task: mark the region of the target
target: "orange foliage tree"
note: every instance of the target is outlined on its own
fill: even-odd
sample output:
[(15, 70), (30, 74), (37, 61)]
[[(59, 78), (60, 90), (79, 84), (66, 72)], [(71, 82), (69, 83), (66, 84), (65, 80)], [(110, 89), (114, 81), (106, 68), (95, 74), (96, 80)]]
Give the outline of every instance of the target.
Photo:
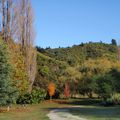
[(52, 98), (52, 97), (55, 93), (55, 84), (51, 82), (51, 84), (50, 82), (48, 86), (48, 90), (49, 94), (51, 100)]

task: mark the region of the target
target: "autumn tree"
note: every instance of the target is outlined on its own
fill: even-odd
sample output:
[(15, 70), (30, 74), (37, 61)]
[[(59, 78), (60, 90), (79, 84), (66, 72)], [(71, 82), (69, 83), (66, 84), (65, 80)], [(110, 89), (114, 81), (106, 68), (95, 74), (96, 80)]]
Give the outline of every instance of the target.
[(65, 83), (64, 94), (65, 98), (69, 98), (70, 96), (70, 88), (68, 83)]
[(50, 99), (51, 101), (52, 97), (55, 93), (55, 84), (51, 82), (52, 83), (49, 83), (48, 87), (49, 97), (50, 95)]
[[(9, 41), (12, 39), (20, 45), (22, 47), (19, 47), (19, 48), (22, 53), (24, 61), (26, 71), (28, 76), (29, 86), (29, 90), (31, 93), (32, 86), (35, 78), (36, 72), (36, 51), (34, 48), (34, 35), (33, 18), (33, 11), (31, 3), (31, 0), (0, 0), (0, 13), (1, 31), (0, 35), (1, 34), (5, 42), (6, 40), (9, 46), (8, 39)], [(9, 47), (10, 48), (12, 49), (13, 48)]]
[(18, 88), (19, 92), (20, 96), (21, 95), (27, 92), (28, 88), (28, 83), (29, 85), (28, 81), (28, 77), (25, 67), (24, 58), (21, 51), (20, 50), (20, 45), (16, 44), (13, 40), (9, 40), (8, 42), (9, 44), (8, 48), (10, 55), (10, 63), (14, 66), (13, 69), (12, 80), (14, 84), (14, 86), (16, 86)]
[(31, 3), (31, 0), (22, 0), (18, 1), (16, 9), (16, 19), (17, 27), (16, 34), (15, 38), (18, 43), (20, 44), (23, 57), (24, 57), (25, 66), (28, 76), (28, 80), (30, 85), (29, 86), (29, 92), (31, 92), (33, 83), (35, 79), (36, 71), (36, 49), (34, 47), (34, 32), (33, 21), (34, 23), (33, 18), (33, 11)]

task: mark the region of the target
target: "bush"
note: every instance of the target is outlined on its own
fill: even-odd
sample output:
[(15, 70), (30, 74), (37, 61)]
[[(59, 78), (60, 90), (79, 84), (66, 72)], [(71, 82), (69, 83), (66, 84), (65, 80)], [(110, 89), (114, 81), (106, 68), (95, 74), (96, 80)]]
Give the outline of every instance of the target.
[(111, 97), (112, 102), (116, 105), (120, 105), (120, 94), (117, 93), (115, 94)]
[(114, 104), (112, 100), (110, 99), (112, 98), (108, 98), (107, 100), (102, 102), (102, 105), (107, 106), (105, 107), (111, 106), (115, 105)]
[(96, 85), (97, 83), (96, 87), (96, 91), (95, 92), (105, 101), (109, 98), (110, 98), (113, 91), (112, 78), (110, 75), (103, 75), (105, 76), (101, 76), (97, 78)]
[(29, 93), (25, 93), (24, 95), (20, 95), (17, 101), (18, 104), (35, 104), (39, 103), (44, 100), (44, 99), (46, 96), (46, 91), (44, 89), (36, 88), (34, 89), (33, 89), (31, 94)]

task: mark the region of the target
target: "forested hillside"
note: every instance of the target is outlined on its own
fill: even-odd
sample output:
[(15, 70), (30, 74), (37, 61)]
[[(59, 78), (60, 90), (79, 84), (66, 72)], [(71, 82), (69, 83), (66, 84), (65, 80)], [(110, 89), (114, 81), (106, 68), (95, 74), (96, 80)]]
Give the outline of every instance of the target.
[(92, 43), (81, 44), (77, 46), (77, 45), (74, 46), (70, 48), (69, 47), (67, 48), (50, 49), (49, 49), (45, 51), (49, 54), (48, 55), (58, 60), (65, 61), (70, 65), (76, 65), (81, 63), (85, 61), (83, 60), (88, 60), (89, 58), (94, 59), (98, 58), (99, 57), (104, 57), (115, 58), (116, 60), (115, 56), (116, 58), (117, 47), (114, 45), (107, 44), (103, 43), (94, 43), (90, 42)]
[[(120, 67), (120, 63), (118, 59), (118, 49), (116, 45), (103, 43), (102, 42), (98, 43), (94, 43), (90, 42), (85, 44), (75, 45), (73, 47), (63, 48), (52, 49), (48, 48), (44, 49), (39, 47), (37, 47), (38, 54), (37, 52), (37, 59), (38, 71), (34, 85), (36, 85), (45, 89), (47, 89), (47, 87), (46, 87), (51, 81), (55, 83), (56, 85), (57, 90), (62, 94), (64, 94), (66, 89), (65, 86), (69, 86), (69, 95), (74, 95), (79, 93), (83, 95), (88, 95), (90, 98), (95, 93), (102, 97), (103, 87), (106, 95), (104, 97), (113, 93), (113, 90), (116, 85), (112, 85), (112, 83), (119, 81), (114, 74), (119, 74)], [(98, 86), (99, 82), (104, 85)], [(119, 91), (120, 87), (117, 87), (117, 91)], [(103, 78), (107, 79), (105, 80), (105, 82)]]

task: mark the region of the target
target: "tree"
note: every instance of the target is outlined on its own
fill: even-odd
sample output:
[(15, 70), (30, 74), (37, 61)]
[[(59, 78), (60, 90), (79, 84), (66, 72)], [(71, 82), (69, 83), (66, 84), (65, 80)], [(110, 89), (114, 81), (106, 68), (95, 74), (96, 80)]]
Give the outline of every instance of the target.
[[(114, 92), (120, 93), (120, 70), (119, 70), (116, 68), (112, 68), (110, 72), (107, 74), (110, 74), (113, 79), (112, 80), (112, 84), (114, 88), (113, 89)], [(118, 66), (120, 63), (120, 62), (116, 64)]]
[(13, 8), (13, 1), (11, 0), (0, 0), (1, 14), (1, 24), (2, 24), (1, 28), (2, 36), (4, 41), (8, 41), (11, 36), (12, 26), (13, 28), (12, 23), (12, 16), (14, 15)]
[(26, 71), (28, 76), (29, 86), (29, 90), (31, 93), (32, 86), (35, 79), (36, 71), (36, 50), (34, 47), (34, 30), (33, 21), (34, 23), (33, 16), (33, 11), (31, 3), (31, 0), (0, 0), (0, 12), (1, 30), (0, 29), (1, 33), (3, 40), (7, 42), (9, 47), (9, 45), (8, 40), (9, 42), (12, 38), (15, 41), (21, 46), (20, 49), (22, 52), (22, 53), (24, 60)]
[(52, 97), (55, 93), (55, 84), (51, 82), (52, 83), (49, 83), (48, 87), (49, 97), (50, 95), (50, 99), (51, 101)]
[(29, 86), (29, 92), (31, 92), (33, 83), (34, 83), (36, 72), (36, 49), (34, 47), (34, 30), (33, 21), (34, 23), (33, 18), (34, 18), (33, 15), (33, 11), (31, 3), (31, 0), (22, 0), (18, 1), (16, 13), (17, 15), (16, 20), (17, 26), (16, 39), (19, 44), (20, 42), (21, 47), (22, 55), (23, 53), (25, 65), (28, 76), (28, 80), (30, 85)]
[(11, 79), (12, 71), (12, 67), (9, 60), (10, 60), (9, 58), (9, 54), (7, 50), (7, 46), (3, 43), (3, 40), (2, 42), (0, 38), (0, 105), (5, 105), (15, 102), (17, 96), (16, 92), (17, 94), (15, 87), (14, 87)]
[(2, 21), (1, 19), (2, 26), (1, 30), (3, 39), (5, 40), (5, 29), (6, 25), (6, 21), (5, 17), (6, 19), (5, 8), (6, 10), (5, 5), (5, 0), (2, 0), (0, 1), (1, 5), (1, 10), (2, 16), (1, 14), (2, 18)]
[(93, 94), (95, 87), (96, 81), (94, 79), (93, 74), (92, 77), (87, 74), (85, 74), (85, 76), (84, 74), (82, 78), (79, 82), (79, 89), (78, 87), (79, 91), (80, 94), (85, 96), (86, 95), (90, 98), (94, 97), (93, 96)]
[(106, 74), (106, 75), (96, 77), (96, 84), (97, 86), (95, 91), (103, 100), (107, 100), (107, 98), (110, 98), (114, 91), (113, 90), (113, 82), (112, 84), (113, 79), (110, 74)]
[(70, 88), (68, 83), (65, 83), (64, 94), (65, 98), (69, 98), (70, 96)]
[(12, 76), (12, 80), (14, 84), (14, 87), (15, 85), (18, 89), (20, 95), (25, 94), (23, 93), (27, 92), (29, 83), (28, 81), (28, 77), (25, 66), (24, 59), (24, 58), (21, 51), (20, 50), (20, 45), (16, 44), (13, 40), (10, 40), (6, 43), (10, 44), (8, 45), (8, 49), (10, 54), (10, 62), (13, 66), (14, 64), (14, 68), (12, 72), (13, 72)]
[[(2, 26), (1, 27), (2, 36), (4, 41), (6, 41), (11, 51), (14, 53), (13, 47), (12, 49), (9, 43), (14, 39), (17, 43), (18, 44), (22, 47), (17, 47), (21, 50), (20, 51), (22, 51), (23, 63), (25, 63), (25, 65), (24, 67), (27, 73), (28, 77), (28, 78), (26, 81), (26, 82), (29, 81), (29, 91), (31, 91), (33, 83), (35, 78), (36, 70), (36, 51), (34, 48), (33, 44), (34, 40), (33, 21), (33, 13), (31, 4), (30, 0), (19, 0), (21, 1), (14, 0), (16, 1), (10, 0), (0, 0), (1, 15), (0, 16)], [(19, 70), (21, 69), (21, 72), (23, 69), (21, 68), (20, 67)], [(18, 51), (20, 54), (19, 50), (17, 49), (17, 53)], [(18, 55), (16, 58), (17, 59)], [(8, 42), (9, 40), (10, 42)]]
[(111, 44), (117, 46), (117, 43), (115, 39), (112, 39), (111, 43), (113, 43)]

